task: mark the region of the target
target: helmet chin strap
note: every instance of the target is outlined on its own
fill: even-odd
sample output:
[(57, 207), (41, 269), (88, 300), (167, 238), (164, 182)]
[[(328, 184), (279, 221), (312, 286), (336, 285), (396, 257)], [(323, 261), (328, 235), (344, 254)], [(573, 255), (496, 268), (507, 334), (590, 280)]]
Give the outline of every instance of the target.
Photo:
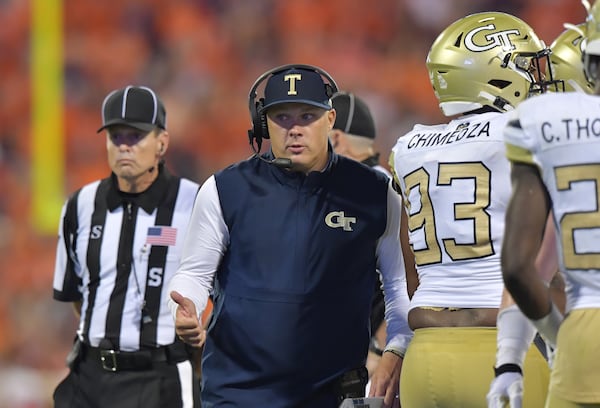
[(569, 79), (565, 81), (577, 92), (581, 93), (585, 93), (585, 92), (582, 88), (578, 83), (578, 82), (572, 79)]
[(503, 98), (496, 96), (484, 91), (479, 92), (479, 96), (486, 100), (490, 101), (490, 105), (495, 107), (503, 111), (511, 111), (515, 109), (508, 101)]
[(453, 116), (467, 112), (470, 112), (481, 108), (482, 106), (480, 103), (460, 101), (455, 101), (453, 102), (444, 102), (439, 105), (445, 116)]

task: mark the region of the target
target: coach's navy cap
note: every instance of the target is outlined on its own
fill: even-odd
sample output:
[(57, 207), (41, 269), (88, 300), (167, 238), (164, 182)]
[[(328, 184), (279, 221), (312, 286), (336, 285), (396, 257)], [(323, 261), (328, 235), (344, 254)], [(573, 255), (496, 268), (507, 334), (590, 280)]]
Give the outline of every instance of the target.
[(163, 103), (155, 92), (151, 88), (140, 86), (128, 86), (124, 88), (112, 91), (104, 100), (102, 106), (102, 126), (97, 130), (99, 132), (108, 127), (115, 125), (124, 125), (133, 127), (148, 132), (152, 131), (157, 127), (162, 129), (166, 129), (166, 112)]
[(341, 130), (349, 134), (374, 139), (376, 135), (374, 121), (367, 105), (363, 100), (351, 93), (339, 92), (332, 97), (332, 104), (336, 111), (336, 119), (333, 128)]
[(293, 68), (273, 74), (269, 79), (265, 87), (264, 98), (264, 105), (261, 112), (275, 105), (285, 103), (302, 103), (312, 105), (327, 110), (332, 109), (331, 100), (331, 86), (326, 85), (321, 75), (315, 71), (299, 68)]

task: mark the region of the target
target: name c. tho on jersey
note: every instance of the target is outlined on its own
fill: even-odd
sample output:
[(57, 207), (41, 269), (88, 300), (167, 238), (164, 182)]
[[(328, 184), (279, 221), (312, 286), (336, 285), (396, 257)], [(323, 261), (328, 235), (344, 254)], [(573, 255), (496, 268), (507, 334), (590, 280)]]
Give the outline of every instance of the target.
[(503, 130), (507, 121), (507, 114), (490, 112), (481, 114), (463, 116), (441, 125), (417, 125), (407, 134), (399, 138), (392, 150), (391, 162), (401, 188), (405, 206), (409, 215), (409, 237), (415, 256), (420, 284), (411, 301), (411, 308), (427, 306), (470, 308), (495, 308), (499, 306), (503, 285), (500, 266), (501, 245), (504, 227), (504, 215), (510, 193), (510, 170), (503, 142)]
[[(537, 129), (532, 126), (526, 118), (520, 121), (528, 126), (528, 130), (537, 133), (542, 137), (540, 141), (543, 145), (560, 144), (577, 144), (578, 142), (587, 143), (600, 140), (600, 117), (589, 116), (589, 112), (577, 111), (571, 116), (565, 114), (570, 113), (561, 109), (561, 115), (552, 117), (556, 120), (543, 121)], [(594, 109), (600, 109), (600, 103), (594, 100)]]
[(530, 164), (538, 168), (551, 199), (558, 240), (562, 243), (562, 249), (559, 253), (559, 261), (565, 279), (567, 298), (566, 312), (572, 309), (600, 307), (600, 256), (597, 244), (600, 240), (599, 188), (600, 184), (600, 100), (598, 96), (575, 93), (544, 94), (531, 99), (536, 103), (523, 102), (512, 115), (519, 122), (511, 121), (505, 132), (508, 158), (512, 161)]
[(199, 185), (183, 178), (176, 182), (163, 168), (157, 179), (148, 190), (138, 195), (122, 193), (117, 190), (114, 176), (88, 184), (74, 193), (64, 205), (61, 220), (54, 280), (54, 298), (63, 301), (82, 301), (81, 315), (78, 331), (79, 337), (88, 345), (98, 347), (103, 339), (107, 339), (116, 350), (130, 351), (172, 344), (175, 339), (174, 322), (165, 299), (166, 284), (177, 268), (180, 258), (180, 246), (176, 245), (182, 240), (187, 228), (189, 217)]

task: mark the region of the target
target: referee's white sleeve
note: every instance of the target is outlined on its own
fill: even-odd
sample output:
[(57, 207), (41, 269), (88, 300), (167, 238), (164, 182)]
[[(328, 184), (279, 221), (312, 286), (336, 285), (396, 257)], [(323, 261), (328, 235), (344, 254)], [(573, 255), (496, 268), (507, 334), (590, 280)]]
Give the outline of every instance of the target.
[(67, 265), (69, 256), (68, 249), (65, 244), (64, 230), (65, 216), (68, 201), (65, 201), (62, 207), (58, 230), (58, 237), (55, 261), (55, 267), (53, 281), (53, 289), (59, 292), (63, 292), (64, 290), (65, 275), (67, 271)]
[[(168, 285), (167, 292), (176, 291), (194, 302), (199, 317), (205, 309), (212, 286), (214, 275), (227, 247), (229, 240), (229, 232), (224, 221), (214, 176), (210, 176), (202, 186), (197, 195), (184, 240), (180, 265)], [(174, 319), (177, 305), (169, 296), (168, 304)]]

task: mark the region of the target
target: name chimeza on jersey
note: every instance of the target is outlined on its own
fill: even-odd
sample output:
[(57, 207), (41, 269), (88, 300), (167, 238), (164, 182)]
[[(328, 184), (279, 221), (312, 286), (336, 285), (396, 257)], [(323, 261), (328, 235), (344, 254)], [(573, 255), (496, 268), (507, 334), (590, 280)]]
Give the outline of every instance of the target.
[(407, 149), (415, 149), (456, 143), (465, 140), (476, 138), (489, 137), (490, 135), (490, 124), (489, 120), (484, 122), (464, 122), (458, 125), (454, 130), (434, 131), (425, 128), (423, 132), (417, 132), (411, 135), (410, 139), (407, 144)]

